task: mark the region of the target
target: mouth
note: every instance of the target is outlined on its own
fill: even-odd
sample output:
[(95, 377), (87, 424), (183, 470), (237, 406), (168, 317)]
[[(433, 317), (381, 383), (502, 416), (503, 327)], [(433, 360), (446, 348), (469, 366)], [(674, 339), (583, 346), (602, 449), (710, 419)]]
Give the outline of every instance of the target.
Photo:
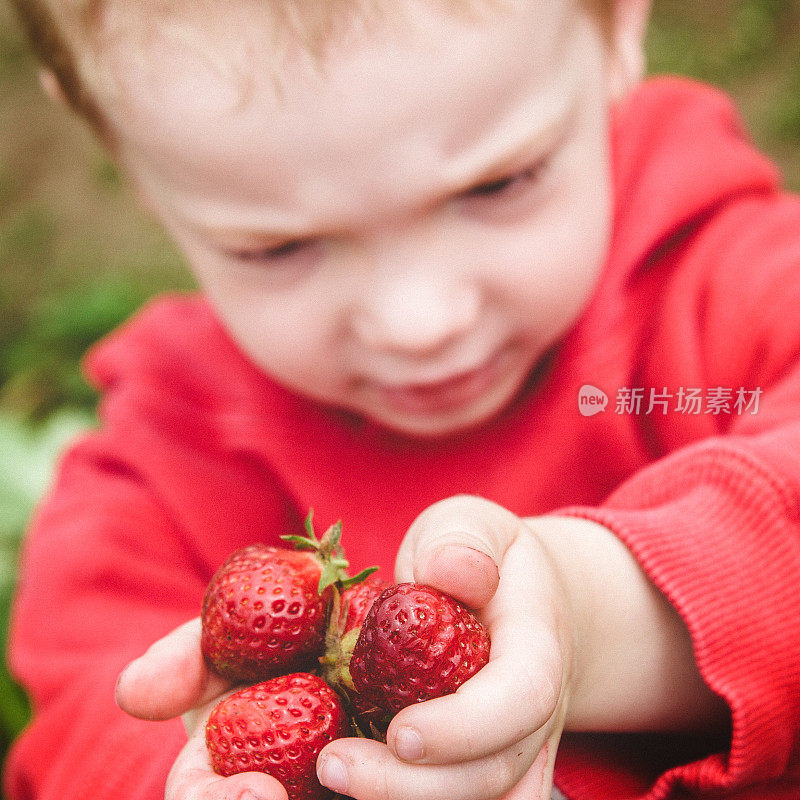
[(414, 415), (452, 412), (476, 402), (494, 386), (502, 375), (505, 359), (502, 354), (496, 354), (476, 367), (461, 371), (437, 380), (413, 382), (394, 385), (378, 385), (378, 391), (382, 402), (400, 412)]

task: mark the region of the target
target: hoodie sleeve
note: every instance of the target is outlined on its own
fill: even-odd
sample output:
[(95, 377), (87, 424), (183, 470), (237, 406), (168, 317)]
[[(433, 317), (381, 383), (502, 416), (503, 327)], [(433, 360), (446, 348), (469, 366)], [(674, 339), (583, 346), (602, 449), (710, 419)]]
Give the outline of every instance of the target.
[[(697, 230), (682, 251), (683, 265), (670, 285), (663, 287), (664, 300), (647, 331), (640, 356), (640, 384), (675, 395), (681, 386), (701, 387), (706, 399), (715, 394), (725, 402), (699, 408), (698, 426), (715, 422), (715, 434), (692, 440), (691, 419), (679, 425), (666, 413), (640, 418), (640, 440), (659, 457), (623, 482), (600, 507), (574, 507), (563, 512), (594, 520), (611, 530), (626, 544), (649, 577), (679, 612), (691, 635), (698, 667), (705, 681), (729, 705), (732, 728), (728, 745), (704, 757), (639, 772), (639, 788), (616, 786), (609, 796), (647, 798), (789, 798), (800, 793), (800, 472), (800, 222), (800, 201), (776, 194), (731, 202)], [(570, 797), (584, 798), (577, 762), (566, 759), (562, 787)], [(597, 766), (599, 786), (615, 779)], [(739, 388), (744, 388), (748, 406), (736, 406)], [(640, 766), (649, 757), (639, 752)]]
[(613, 531), (629, 548), (649, 577), (679, 612), (692, 636), (698, 669), (709, 687), (729, 704), (733, 730), (728, 746), (702, 759), (665, 769), (645, 792), (629, 795), (649, 799), (685, 796), (680, 791), (690, 789), (692, 797), (741, 797), (737, 792), (760, 785), (766, 793), (752, 796), (773, 797), (767, 787), (797, 774), (800, 719), (800, 553), (797, 478), (787, 479), (785, 472), (791, 461), (778, 454), (788, 443), (800, 449), (800, 425), (752, 440), (710, 440), (663, 459), (626, 482), (600, 508), (572, 508), (566, 512), (596, 521)]
[(121, 668), (169, 630), (196, 615), (203, 589), (201, 576), (180, 541), (176, 527), (130, 469), (86, 442), (66, 456), (53, 494), (37, 515), (24, 547), (11, 634), (10, 665), (30, 694), (34, 711), (33, 721), (13, 747), (4, 776), (7, 795), (14, 800), (88, 798), (155, 800), (163, 798), (165, 776), (186, 738), (180, 721), (149, 723), (131, 719), (115, 706), (114, 686)]
[(91, 353), (88, 371), (104, 390), (100, 430), (86, 436), (64, 455), (53, 488), (38, 511), (25, 539), (10, 634), (9, 662), (14, 673), (30, 693), (34, 712), (31, 724), (14, 745), (3, 777), (8, 800), (163, 800), (166, 776), (186, 738), (181, 721), (147, 722), (130, 718), (115, 706), (115, 681), (122, 668), (170, 630), (199, 614), (205, 586), (214, 570), (231, 551), (252, 541), (277, 541), (277, 535), (297, 523), (277, 481), (266, 467), (224, 445), (218, 418), (225, 413), (225, 399), (194, 386), (190, 360), (169, 352), (170, 328), (186, 330), (206, 355), (200, 367), (230, 384), (227, 357), (214, 358), (213, 336), (204, 341), (197, 311), (182, 302), (170, 301), (150, 310)]

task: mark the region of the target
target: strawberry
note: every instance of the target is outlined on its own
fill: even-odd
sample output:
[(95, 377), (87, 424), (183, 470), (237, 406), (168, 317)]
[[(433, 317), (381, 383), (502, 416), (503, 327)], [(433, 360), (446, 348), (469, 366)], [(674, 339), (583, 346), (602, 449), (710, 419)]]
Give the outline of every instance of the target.
[(340, 634), (345, 635), (349, 632), (361, 628), (372, 605), (377, 598), (390, 584), (373, 573), (363, 581), (352, 586), (341, 593), (340, 604), (340, 613), (343, 618), (343, 625)]
[(314, 534), (311, 513), (306, 521), (306, 536), (285, 536), (281, 538), (294, 544), (300, 551), (259, 544), (250, 545), (234, 552), (211, 579), (203, 601), (201, 648), (207, 663), (218, 673), (233, 682), (251, 684), (279, 673), (299, 669), (307, 665), (323, 651), (331, 584), (343, 587), (364, 579), (369, 570), (349, 579), (345, 570), (348, 565), (340, 547), (341, 523), (336, 523), (318, 541)]
[(289, 800), (329, 800), (334, 794), (319, 783), (316, 776), (316, 758), (326, 743), (349, 734), (349, 722), (338, 696), (321, 678), (309, 673), (294, 673), (279, 676), (239, 691), (222, 700), (212, 712), (206, 725), (206, 743), (214, 771), (223, 776), (249, 771), (262, 771), (278, 779), (287, 791)]
[(326, 616), (325, 601), (317, 590), (322, 568), (310, 554), (286, 550), (261, 544), (254, 544), (236, 551), (224, 562), (210, 583), (203, 602), (201, 648), (206, 659), (216, 672), (234, 682), (251, 683), (261, 680), (283, 669), (291, 669), (305, 661), (322, 646)]
[(403, 582), (385, 589), (372, 605), (362, 626), (349, 663), (349, 672), (352, 684), (359, 695), (359, 705), (373, 704), (393, 714), (409, 705), (452, 693), (488, 662), (490, 647), (489, 637), (480, 622), (465, 608), (451, 597), (425, 585)]
[(376, 738), (380, 738), (380, 732), (385, 731), (388, 723), (386, 711), (363, 699), (354, 689), (348, 670), (348, 665), (362, 625), (374, 601), (390, 584), (373, 574), (365, 580), (346, 589), (334, 598), (326, 640), (326, 653), (319, 659), (323, 667), (323, 674), (328, 683), (336, 688), (345, 699), (349, 711), (362, 733), (372, 730)]

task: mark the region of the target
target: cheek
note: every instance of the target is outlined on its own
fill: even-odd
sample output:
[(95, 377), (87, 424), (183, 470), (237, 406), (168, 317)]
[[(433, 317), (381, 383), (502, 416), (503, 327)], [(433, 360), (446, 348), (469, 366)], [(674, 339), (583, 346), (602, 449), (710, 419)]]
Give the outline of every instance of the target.
[(234, 279), (206, 274), (200, 282), (232, 337), (253, 362), (286, 386), (316, 395), (325, 396), (336, 381), (337, 372), (341, 372), (343, 357), (336, 334), (337, 326), (334, 310), (318, 300), (319, 296), (310, 289), (271, 290), (258, 280)]
[(512, 303), (524, 314), (529, 314), (543, 325), (568, 317), (573, 317), (586, 301), (598, 278), (606, 256), (610, 227), (604, 205), (587, 204), (581, 205), (578, 195), (573, 203), (566, 195), (558, 202), (553, 204), (545, 217), (539, 217), (536, 222), (511, 237), (505, 260), (498, 259), (493, 270), (498, 277), (508, 303)]
[(311, 275), (284, 280), (221, 260), (184, 234), (179, 227), (170, 231), (184, 253), (194, 275), (217, 312), (226, 329), (242, 351), (258, 366), (283, 385), (321, 399), (333, 398), (341, 389), (347, 368), (346, 342), (342, 332), (343, 302), (330, 284)]
[(535, 343), (537, 350), (551, 345), (571, 327), (584, 309), (597, 282), (606, 258), (610, 228), (610, 220), (607, 185), (600, 169), (592, 175), (573, 175), (571, 180), (564, 180), (550, 198), (548, 203), (513, 233), (506, 231), (505, 242), (498, 238), (492, 269), (497, 297), (507, 319), (512, 319), (521, 335)]
[(341, 358), (335, 351), (335, 343), (325, 322), (324, 316), (295, 313), (284, 304), (265, 302), (254, 299), (244, 307), (229, 308), (225, 313), (225, 319), (231, 332), (253, 361), (281, 382), (296, 388), (307, 387), (321, 387), (330, 382), (330, 377)]

